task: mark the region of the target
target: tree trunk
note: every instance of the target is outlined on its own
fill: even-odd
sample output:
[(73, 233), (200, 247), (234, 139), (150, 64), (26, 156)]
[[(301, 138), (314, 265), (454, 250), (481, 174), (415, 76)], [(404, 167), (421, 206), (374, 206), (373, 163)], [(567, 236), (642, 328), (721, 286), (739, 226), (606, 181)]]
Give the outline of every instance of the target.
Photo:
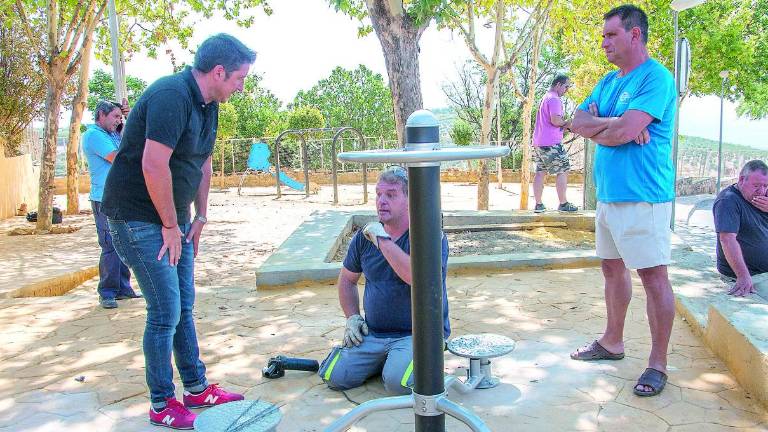
[(528, 78), (528, 93), (523, 104), (523, 133), (521, 145), (522, 149), (521, 170), (521, 182), (520, 209), (525, 211), (528, 207), (529, 191), (531, 177), (531, 173), (529, 165), (531, 158), (531, 131), (532, 109), (535, 99), (536, 80), (538, 73), (538, 62), (540, 51), (541, 42), (544, 30), (545, 14), (540, 20), (533, 32), (531, 64), (530, 72)]
[[(485, 95), (482, 113), (480, 144), (487, 145), (490, 140), (492, 113), (495, 101), (494, 92), (498, 78), (498, 69), (495, 65), (486, 68), (487, 79), (485, 87)], [(479, 167), (477, 193), (477, 210), (489, 210), (489, 168), (487, 159), (479, 159)]]
[(51, 226), (54, 191), (54, 184), (57, 137), (59, 122), (59, 116), (63, 91), (63, 82), (60, 83), (49, 77), (49, 84), (47, 89), (45, 123), (45, 135), (41, 160), (39, 188), (38, 216), (36, 229), (42, 232), (49, 231)]
[(87, 104), (89, 74), (90, 76), (89, 66), (93, 42), (93, 38), (87, 38), (83, 46), (83, 53), (80, 65), (80, 69), (78, 87), (78, 91), (73, 102), (67, 146), (67, 214), (72, 215), (79, 213), (79, 179), (78, 160), (80, 144), (80, 128), (82, 121), (83, 113)]
[(421, 109), (423, 105), (420, 83), (419, 54), (418, 42), (422, 33), (426, 26), (417, 26), (402, 8), (402, 3), (385, 0), (367, 0), (366, 5), (373, 27), (382, 47), (389, 80), (389, 84), (392, 94), (396, 130), (399, 142), (404, 145), (404, 129), (408, 116), (415, 111)]

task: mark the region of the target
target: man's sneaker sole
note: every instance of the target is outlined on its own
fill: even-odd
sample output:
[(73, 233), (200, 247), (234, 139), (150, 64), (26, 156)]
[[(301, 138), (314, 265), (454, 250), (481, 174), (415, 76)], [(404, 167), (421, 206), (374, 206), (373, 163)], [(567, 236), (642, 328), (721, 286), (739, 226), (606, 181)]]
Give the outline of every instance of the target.
[(177, 430), (194, 430), (194, 426), (188, 427), (181, 427), (169, 426), (168, 424), (151, 420), (150, 419), (150, 424), (161, 427)]
[(542, 209), (538, 210), (534, 210), (534, 213), (542, 213), (546, 212), (546, 209)]

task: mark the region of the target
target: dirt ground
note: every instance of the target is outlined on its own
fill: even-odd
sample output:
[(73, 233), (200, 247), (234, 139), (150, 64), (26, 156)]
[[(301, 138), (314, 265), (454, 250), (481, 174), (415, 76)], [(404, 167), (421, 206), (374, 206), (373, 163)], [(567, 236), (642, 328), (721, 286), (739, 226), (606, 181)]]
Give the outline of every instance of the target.
[[(537, 251), (560, 251), (568, 249), (594, 249), (594, 232), (555, 227), (538, 227), (530, 230), (514, 231), (471, 231), (451, 232), (447, 233), (449, 245), (449, 256), (495, 255)], [(343, 261), (352, 238), (361, 227), (354, 227), (353, 231), (343, 239), (332, 260), (338, 262)]]

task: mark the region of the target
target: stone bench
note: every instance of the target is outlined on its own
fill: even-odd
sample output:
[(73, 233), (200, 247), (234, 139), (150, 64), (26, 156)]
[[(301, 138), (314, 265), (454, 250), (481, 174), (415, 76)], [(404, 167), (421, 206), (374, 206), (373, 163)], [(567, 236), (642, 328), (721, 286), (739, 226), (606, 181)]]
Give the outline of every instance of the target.
[(719, 279), (712, 255), (682, 242), (677, 236), (673, 242), (673, 265), (669, 267), (670, 277), (676, 298), (676, 308), (715, 355), (723, 361), (740, 384), (754, 398), (768, 406), (768, 292), (762, 292), (745, 298), (727, 295), (728, 286)]

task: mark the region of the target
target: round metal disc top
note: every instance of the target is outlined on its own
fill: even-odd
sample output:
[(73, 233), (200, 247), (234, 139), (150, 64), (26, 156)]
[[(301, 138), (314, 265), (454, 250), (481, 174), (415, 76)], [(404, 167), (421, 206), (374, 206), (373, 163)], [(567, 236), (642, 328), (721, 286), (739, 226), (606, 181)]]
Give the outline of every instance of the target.
[(506, 156), (510, 152), (510, 148), (506, 146), (462, 146), (460, 147), (443, 147), (438, 149), (416, 150), (407, 151), (403, 149), (375, 150), (348, 152), (343, 152), (338, 154), (338, 160), (345, 162), (372, 163), (409, 163), (449, 161), (475, 159), (493, 158)]
[(450, 340), (447, 345), (449, 351), (455, 355), (467, 358), (490, 358), (504, 355), (514, 350), (515, 346), (515, 341), (505, 336), (494, 334), (484, 333), (486, 334), (464, 335)]

